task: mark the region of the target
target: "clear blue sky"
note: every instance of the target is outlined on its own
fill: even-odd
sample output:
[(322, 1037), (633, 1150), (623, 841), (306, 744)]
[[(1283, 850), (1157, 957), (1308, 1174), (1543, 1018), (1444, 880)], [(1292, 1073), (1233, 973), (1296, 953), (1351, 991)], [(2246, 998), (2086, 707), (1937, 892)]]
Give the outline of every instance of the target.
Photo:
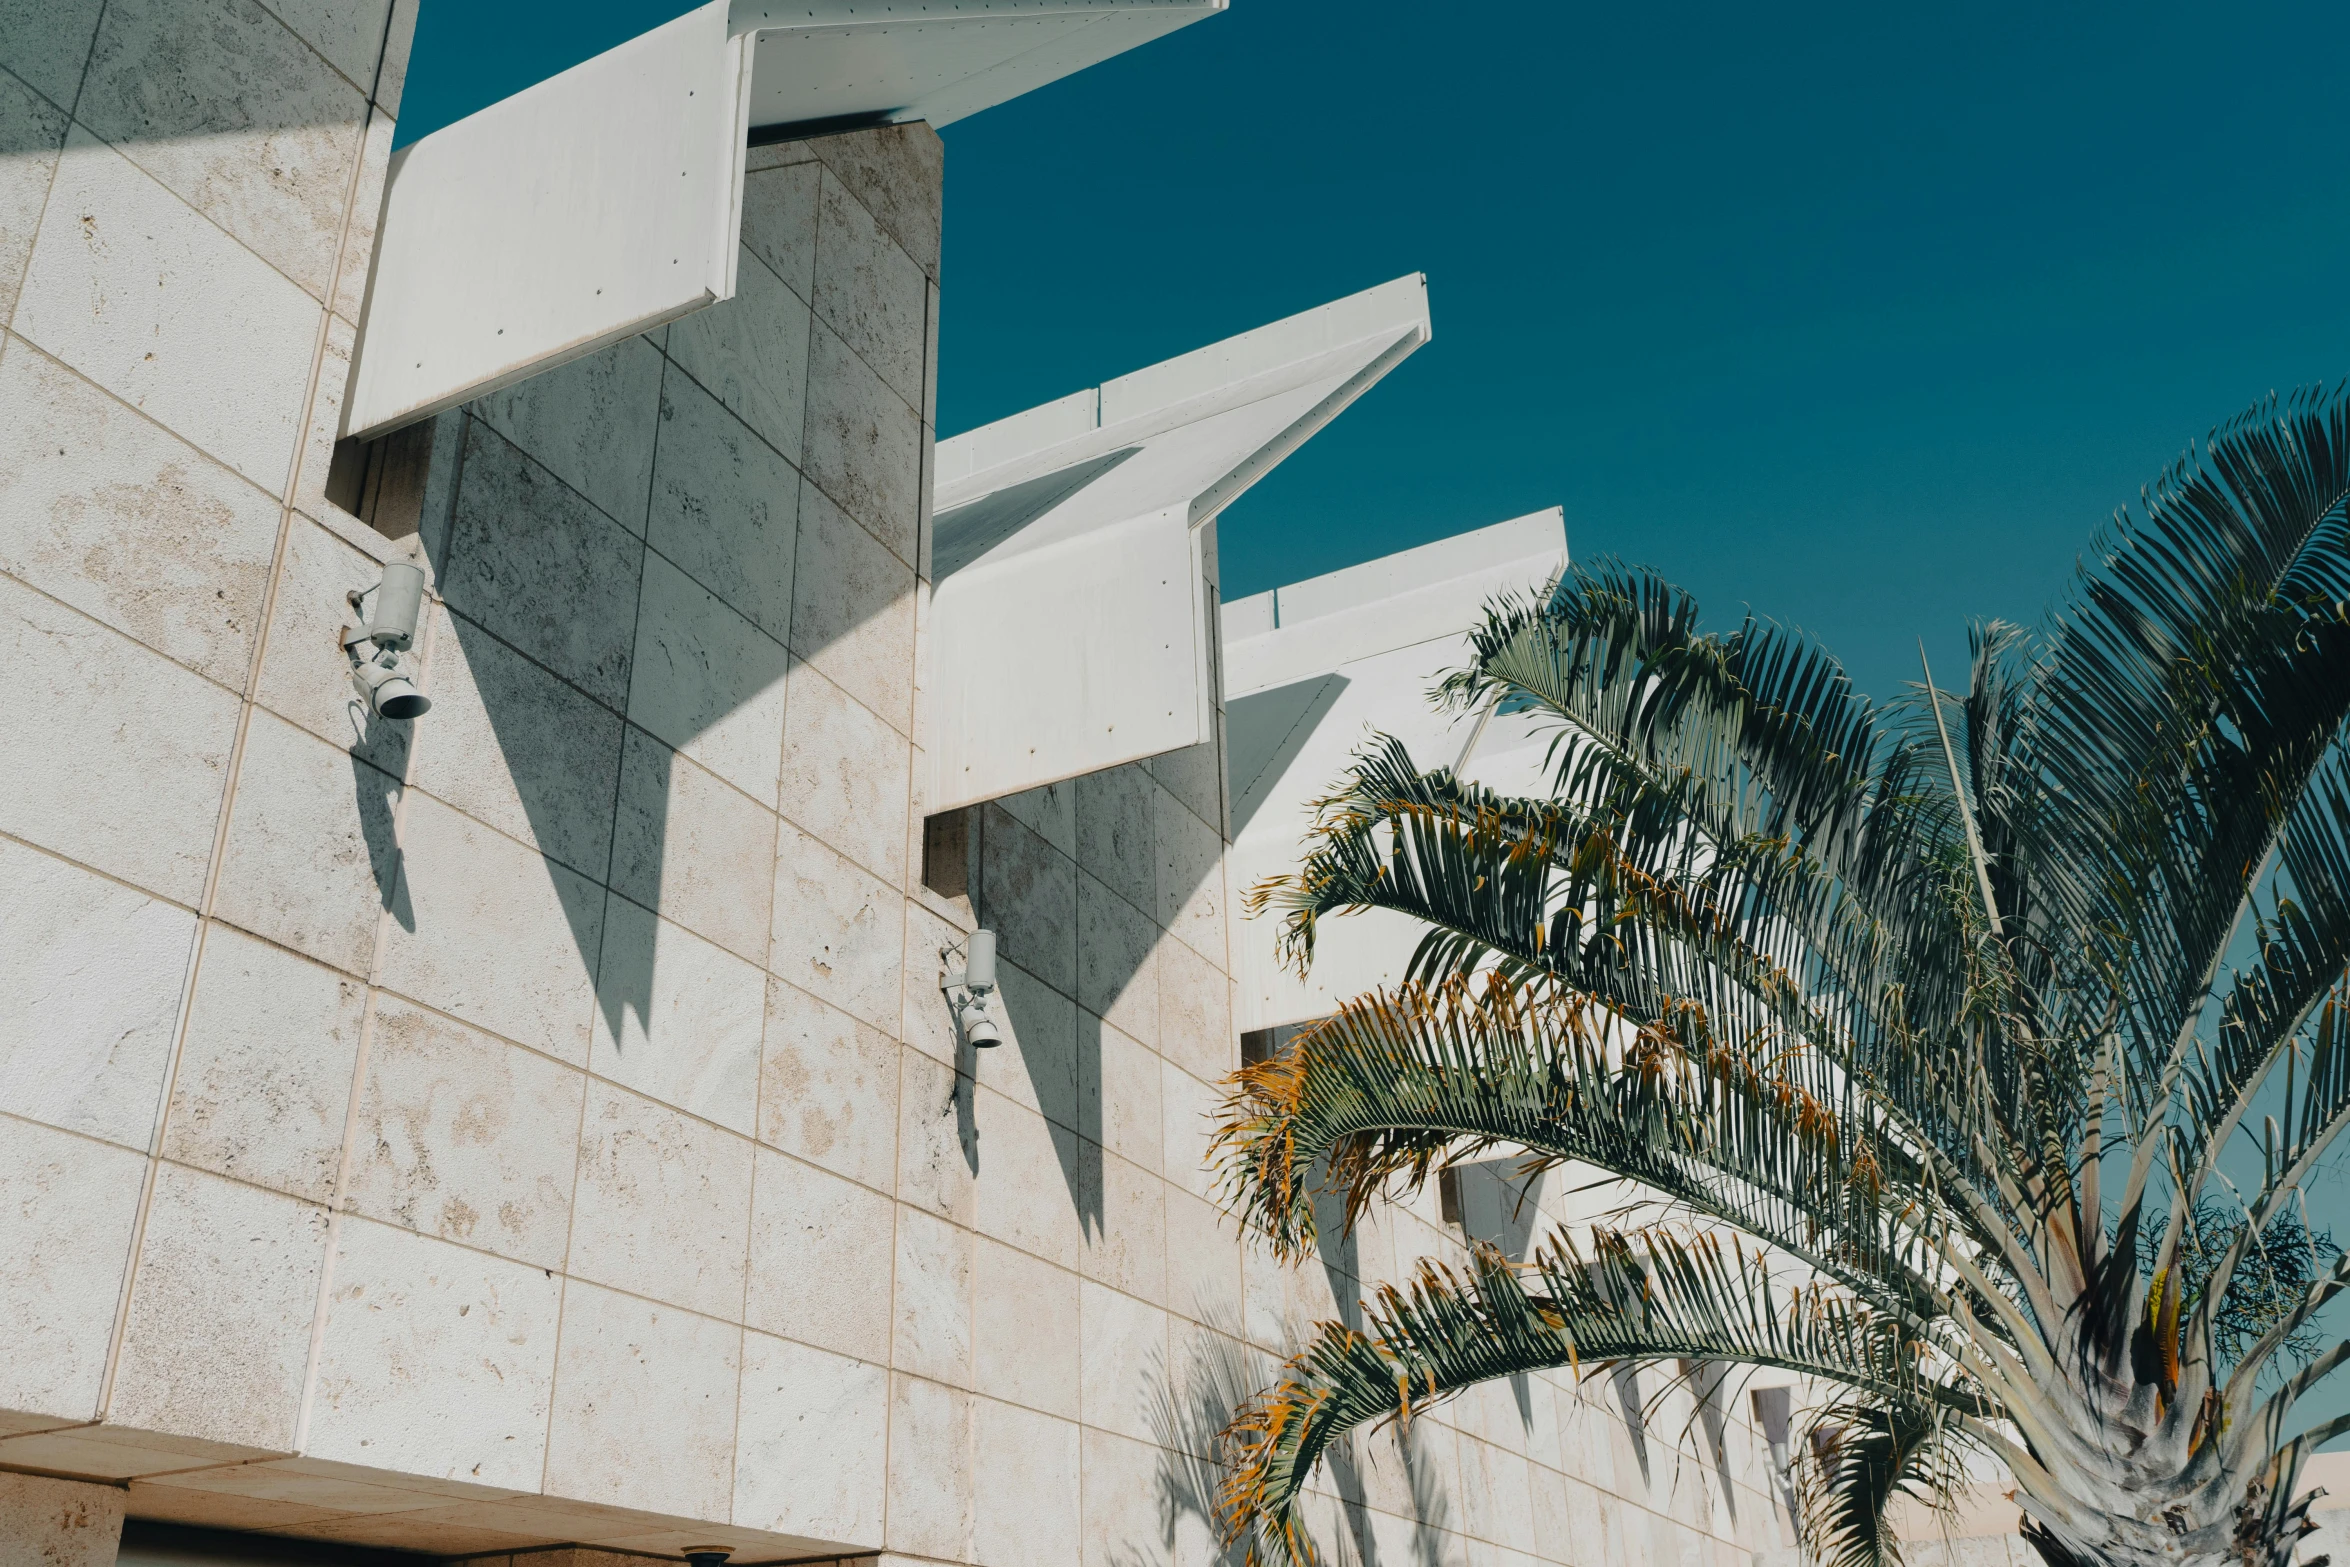
[[(1955, 677), (1970, 617), (2035, 618), (2098, 523), (2188, 442), (2265, 392), (2350, 373), (2349, 7), (2327, 5), (1735, 6), (1566, 7), (1522, 2), (1455, 8), (1377, 0), (1234, 0), (1229, 12), (949, 129), (940, 417), (946, 435), (1414, 268), (1430, 275), (1436, 339), (1231, 511), (1220, 535), (1229, 597), (1558, 503), (1578, 558), (1609, 552), (1665, 570), (1726, 624), (1746, 605), (1817, 633), (1881, 697), (1914, 677), (1920, 633)], [(401, 132), (410, 139), (686, 9), (674, 0), (425, 0)]]

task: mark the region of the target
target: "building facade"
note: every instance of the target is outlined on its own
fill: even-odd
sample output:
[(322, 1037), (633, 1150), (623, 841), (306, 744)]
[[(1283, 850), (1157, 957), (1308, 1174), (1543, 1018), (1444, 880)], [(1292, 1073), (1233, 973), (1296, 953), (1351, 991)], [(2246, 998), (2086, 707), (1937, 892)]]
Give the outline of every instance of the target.
[[(1235, 973), (1261, 971), (1271, 932), (1242, 918), (1214, 546), (1215, 512), (1421, 339), (1353, 361), (1317, 318), (1212, 385), (1170, 371), (1121, 426), (1116, 393), (940, 445), (934, 433), (943, 145), (920, 121), (771, 138), (742, 164), (731, 296), (480, 392), (365, 446), (342, 438), (369, 303), (414, 0), (0, 0), (0, 975), (0, 1561), (99, 1567), (123, 1558), (671, 1557), (705, 1546), (746, 1562), (889, 1558), (987, 1567), (1138, 1567), (1218, 1561), (1212, 1434), (1313, 1320), (1354, 1315), (1365, 1290), (1572, 1205), (1491, 1169), (1387, 1211), (1304, 1270), (1272, 1264), (1222, 1214), (1208, 1137), (1246, 1025)], [(1193, 743), (940, 811), (933, 495), (1011, 530), (1065, 513), (1002, 511), (1018, 485), (1114, 458), (1128, 475), (1279, 412), (1174, 489), (1207, 674)], [(1739, 1401), (1564, 1375), (1484, 1388), (1331, 1464), (1317, 1516), (1337, 1559), (1391, 1567), (1741, 1563), (1787, 1539), (1766, 1456)], [(351, 600), (403, 563), (431, 584), (409, 668), (433, 707), (413, 723), (371, 718), (350, 684)], [(950, 950), (983, 924), (1000, 938), (999, 1048), (977, 1048), (940, 990)]]

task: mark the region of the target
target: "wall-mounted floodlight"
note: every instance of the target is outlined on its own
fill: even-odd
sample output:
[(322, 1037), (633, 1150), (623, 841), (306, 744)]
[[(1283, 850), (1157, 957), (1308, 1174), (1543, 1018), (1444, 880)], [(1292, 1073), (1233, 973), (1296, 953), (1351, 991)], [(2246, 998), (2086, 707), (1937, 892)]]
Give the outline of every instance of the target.
[(949, 965), (940, 982), (961, 1033), (977, 1049), (1000, 1045), (1002, 1034), (988, 1004), (996, 986), (996, 936), (990, 929), (974, 930), (964, 941), (941, 950), (941, 958)]
[(350, 606), (362, 616), (359, 624), (346, 626), (341, 642), (352, 663), (352, 680), (371, 715), (392, 720), (411, 720), (427, 712), (431, 705), (402, 667), (401, 656), (414, 642), (422, 609), (425, 581), (424, 570), (410, 563), (387, 564), (377, 589), (349, 594)]

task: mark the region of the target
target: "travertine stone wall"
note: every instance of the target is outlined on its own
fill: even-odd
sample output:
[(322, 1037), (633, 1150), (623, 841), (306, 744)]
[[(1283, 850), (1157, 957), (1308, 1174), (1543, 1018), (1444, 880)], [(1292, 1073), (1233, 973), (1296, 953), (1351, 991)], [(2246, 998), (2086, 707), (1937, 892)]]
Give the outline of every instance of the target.
[[(342, 1140), (335, 1055), (353, 1048), (364, 995), (348, 973), (295, 960), (296, 951), (351, 962), (352, 932), (304, 914), (289, 948), (256, 942), (222, 923), (268, 877), (290, 883), (311, 912), (369, 871), (361, 833), (313, 834), (264, 788), (232, 810), (234, 779), (303, 771), (352, 817), (369, 808), (349, 759), (260, 704), (335, 611), (283, 586), (321, 552), (352, 553), (320, 501), (413, 25), (413, 0), (9, 1), (0, 7), (0, 656), (0, 925), (0, 1230), (0, 1434), (92, 1421), (102, 1410), (147, 1426), (200, 1425), (238, 1450), (290, 1446), (308, 1354), (327, 1192)], [(12, 1437), (0, 1463), (105, 1475), (124, 1462), (79, 1437)], [(288, 1010), (304, 1014), (302, 1065), (272, 1097), (225, 1093), (241, 1061), (292, 1049), (274, 1025)], [(194, 950), (218, 930), (217, 985), (194, 994)], [(230, 1158), (243, 1124), (272, 1127), (266, 1149)], [(206, 1268), (232, 1254), (252, 1265), (250, 1285)], [(133, 1254), (146, 1287), (125, 1295)]]
[(124, 1492), (116, 1487), (17, 1473), (0, 1473), (0, 1567), (114, 1567), (124, 1522)]
[[(1221, 742), (982, 807), (971, 897), (945, 900), (920, 886), (922, 667), (943, 154), (927, 127), (865, 132), (753, 153), (738, 298), (437, 419), (420, 530), (395, 543), (322, 498), (412, 15), (408, 0), (0, 0), (0, 996), (0, 1466), (113, 1481), (132, 1515), (470, 1555), (577, 1541), (641, 1553), (729, 1543), (742, 1561), (871, 1553), (997, 1567), (1143, 1567), (1214, 1560), (1208, 1437), (1305, 1326), (1461, 1239), (1426, 1195), (1301, 1272), (1249, 1252), (1218, 1212), (1205, 1158), (1217, 1080), (1235, 1063)], [(1637, 1442), (1611, 1384), (1535, 1378), (1478, 1392), (1331, 1466), (1323, 1522), (1370, 1563), (1731, 1562), (1778, 1530), (1742, 1417), (1725, 1458), (1669, 1399)], [(347, 593), (410, 554), (434, 574), (420, 669), (436, 708), (412, 729), (358, 721), (335, 640)], [(938, 950), (982, 918), (1002, 935), (1007, 1044), (981, 1055), (955, 1041), (938, 990)]]

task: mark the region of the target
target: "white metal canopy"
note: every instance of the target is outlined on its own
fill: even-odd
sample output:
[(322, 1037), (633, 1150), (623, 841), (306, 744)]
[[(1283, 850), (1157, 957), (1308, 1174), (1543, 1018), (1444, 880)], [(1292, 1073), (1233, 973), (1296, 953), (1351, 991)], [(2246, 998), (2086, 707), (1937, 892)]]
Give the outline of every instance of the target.
[(1223, 9), (1224, 0), (796, 0), (732, 0), (731, 30), (758, 36), (750, 117), (753, 128), (870, 116), (889, 121), (925, 121), (939, 127), (1083, 69)]
[[(1227, 758), (1234, 836), (1230, 875), (1237, 886), (1295, 869), (1315, 808), (1373, 733), (1397, 736), (1422, 766), (1450, 765), (1476, 781), (1513, 793), (1538, 793), (1549, 732), (1526, 714), (1442, 714), (1429, 699), (1437, 679), (1469, 658), (1468, 634), (1496, 594), (1534, 590), (1555, 579), (1567, 562), (1563, 512), (1554, 508), (1226, 604), (1223, 615)], [(1234, 925), (1238, 1025), (1243, 1031), (1308, 1020), (1401, 974), (1424, 929), (1400, 915), (1375, 910), (1340, 920), (1317, 945), (1314, 968), (1304, 980), (1276, 962), (1274, 921), (1256, 920)]]
[(746, 142), (751, 134), (919, 120), (943, 126), (1223, 9), (1222, 0), (713, 0), (681, 17), (405, 147), (392, 157), (375, 261), (343, 418), (345, 435), (374, 436), (733, 296)]
[(1204, 742), (1214, 734), (1213, 629), (1200, 528), (1431, 336), (1424, 278), (1413, 274), (942, 442), (938, 445), (925, 744), (933, 769), (932, 810), (944, 810)]

